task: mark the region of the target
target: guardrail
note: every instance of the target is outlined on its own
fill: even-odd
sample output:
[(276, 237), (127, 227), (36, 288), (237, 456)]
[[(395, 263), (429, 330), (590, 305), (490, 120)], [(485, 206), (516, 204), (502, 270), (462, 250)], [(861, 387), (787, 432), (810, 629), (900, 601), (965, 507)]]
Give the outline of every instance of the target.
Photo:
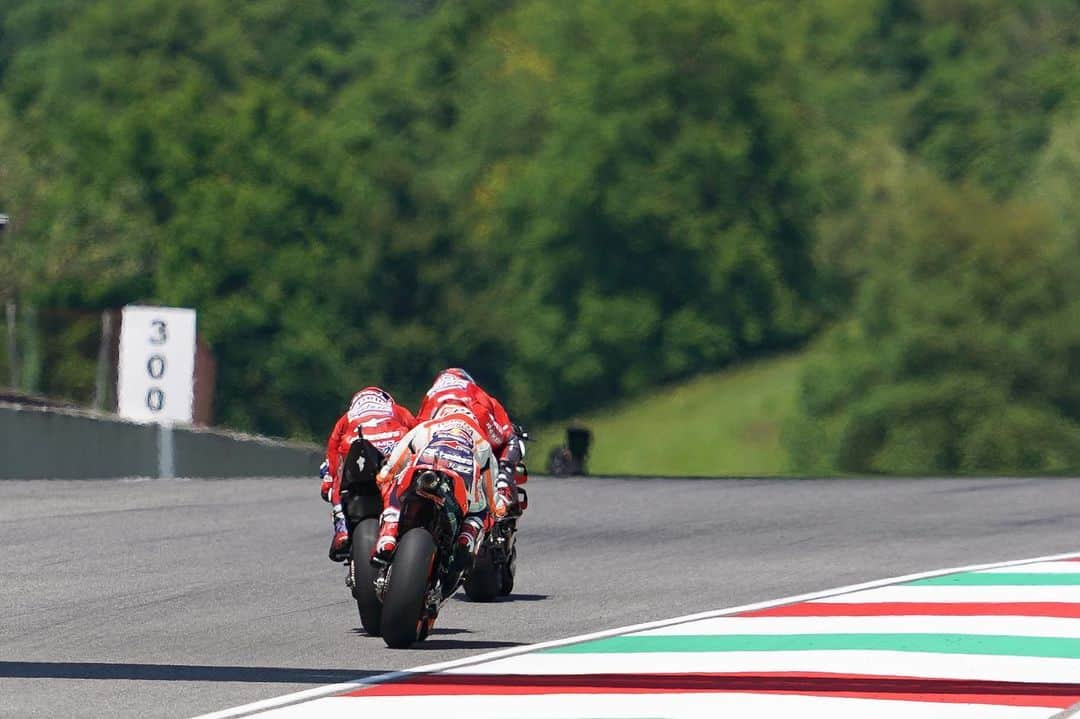
[(89, 411), (0, 402), (0, 479), (86, 479), (132, 477), (163, 477), (313, 476), (322, 458), (322, 448), (312, 444), (285, 441), (221, 430), (182, 425), (164, 425), (128, 421), (114, 415)]

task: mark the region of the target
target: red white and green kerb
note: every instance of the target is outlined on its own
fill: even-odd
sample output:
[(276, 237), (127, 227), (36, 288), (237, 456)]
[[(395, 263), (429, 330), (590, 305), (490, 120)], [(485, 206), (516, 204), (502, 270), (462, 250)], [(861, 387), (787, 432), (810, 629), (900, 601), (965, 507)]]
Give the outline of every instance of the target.
[[(369, 716), (468, 716), (474, 719), (514, 717), (616, 719), (667, 717), (703, 719), (721, 716), (783, 717), (985, 719), (1072, 717), (1069, 708), (1080, 705), (1080, 556), (1057, 557), (902, 578), (777, 602), (704, 614), (503, 652), (384, 677), (382, 681), (327, 687), (324, 696), (309, 692), (265, 704), (259, 718), (294, 719)], [(239, 716), (225, 711), (211, 717)]]

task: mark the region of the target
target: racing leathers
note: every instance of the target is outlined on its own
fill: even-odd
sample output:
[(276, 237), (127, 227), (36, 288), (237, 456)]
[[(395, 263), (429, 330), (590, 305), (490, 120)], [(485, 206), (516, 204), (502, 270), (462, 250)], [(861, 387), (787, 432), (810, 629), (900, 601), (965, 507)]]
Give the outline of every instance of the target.
[(518, 502), (518, 494), (514, 478), (515, 470), (526, 454), (524, 443), (502, 404), (479, 386), (466, 371), (458, 368), (449, 368), (441, 372), (435, 379), (431, 388), (427, 391), (417, 414), (417, 420), (421, 422), (432, 418), (440, 409), (449, 405), (465, 407), (473, 414), (492, 450), (498, 465), (495, 487), (495, 497), (494, 510), (497, 517), (520, 514), (522, 508)]
[(378, 475), (378, 481), (384, 502), (379, 535), (372, 553), (373, 561), (389, 562), (397, 545), (401, 493), (407, 490), (416, 474), (431, 470), (457, 475), (465, 486), (461, 509), (464, 515), (456, 540), (457, 547), (470, 565), (493, 518), (490, 512), (493, 495), (493, 474), (497, 466), (489, 444), (474, 416), (465, 409), (454, 406), (438, 411), (434, 418), (417, 424), (400, 442)]
[(334, 534), (329, 554), (333, 561), (343, 561), (348, 546), (349, 536), (341, 499), (342, 483), (345, 474), (343, 464), (353, 442), (363, 438), (372, 444), (383, 457), (388, 457), (397, 444), (416, 424), (416, 419), (407, 408), (396, 403), (389, 393), (377, 387), (366, 387), (353, 395), (347, 410), (337, 421), (327, 442), (326, 459), (320, 469), (322, 480), (320, 492), (324, 499), (332, 505), (332, 518), (334, 525)]

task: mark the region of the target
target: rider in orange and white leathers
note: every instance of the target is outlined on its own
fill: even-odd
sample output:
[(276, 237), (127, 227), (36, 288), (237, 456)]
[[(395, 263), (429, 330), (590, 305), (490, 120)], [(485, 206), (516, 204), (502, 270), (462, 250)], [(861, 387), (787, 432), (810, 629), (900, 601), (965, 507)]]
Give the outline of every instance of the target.
[(341, 498), (341, 485), (343, 478), (342, 463), (349, 452), (351, 444), (360, 437), (367, 440), (386, 458), (397, 444), (416, 424), (416, 419), (407, 408), (397, 403), (389, 393), (378, 387), (367, 387), (354, 394), (345, 413), (337, 421), (327, 442), (326, 459), (320, 469), (322, 481), (320, 492), (323, 498), (332, 504), (332, 517), (335, 529), (330, 552), (331, 558), (338, 562), (343, 558), (349, 539)]
[(524, 443), (502, 404), (480, 387), (465, 370), (458, 368), (449, 368), (442, 371), (435, 379), (431, 388), (427, 391), (416, 416), (419, 422), (432, 418), (439, 409), (448, 405), (464, 406), (473, 414), (485, 438), (490, 444), (498, 465), (495, 482), (495, 512), (500, 517), (508, 513), (518, 515), (522, 508), (518, 503), (518, 494), (514, 480), (515, 469), (524, 457), (525, 451)]
[(497, 470), (497, 463), (487, 440), (474, 415), (465, 407), (449, 405), (436, 411), (433, 418), (418, 424), (401, 440), (377, 477), (385, 507), (380, 519), (380, 532), (371, 556), (378, 561), (388, 561), (396, 548), (400, 510), (400, 493), (409, 486), (415, 473), (428, 469), (453, 472), (463, 480), (465, 491), (463, 498), (464, 519), (455, 542), (467, 551), (471, 561), (480, 545), (485, 531), (493, 520), (490, 511), (493, 498), (493, 475)]

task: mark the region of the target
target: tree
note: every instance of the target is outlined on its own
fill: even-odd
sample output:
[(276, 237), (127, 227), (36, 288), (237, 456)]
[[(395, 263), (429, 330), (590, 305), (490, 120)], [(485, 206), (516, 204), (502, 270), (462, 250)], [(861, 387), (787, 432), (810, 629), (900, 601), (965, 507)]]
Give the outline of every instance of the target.
[(1009, 472), (1061, 472), (1080, 467), (1080, 336), (1075, 323), (1080, 304), (1075, 288), (1080, 278), (1080, 257), (1058, 238), (1044, 208), (1023, 201), (997, 202), (975, 187), (950, 187), (917, 166), (908, 172), (893, 205), (881, 209), (866, 255), (866, 275), (857, 292), (853, 317), (828, 337), (823, 358), (807, 372), (802, 385), (801, 416), (790, 429), (787, 440), (797, 463), (805, 470), (896, 473)]

